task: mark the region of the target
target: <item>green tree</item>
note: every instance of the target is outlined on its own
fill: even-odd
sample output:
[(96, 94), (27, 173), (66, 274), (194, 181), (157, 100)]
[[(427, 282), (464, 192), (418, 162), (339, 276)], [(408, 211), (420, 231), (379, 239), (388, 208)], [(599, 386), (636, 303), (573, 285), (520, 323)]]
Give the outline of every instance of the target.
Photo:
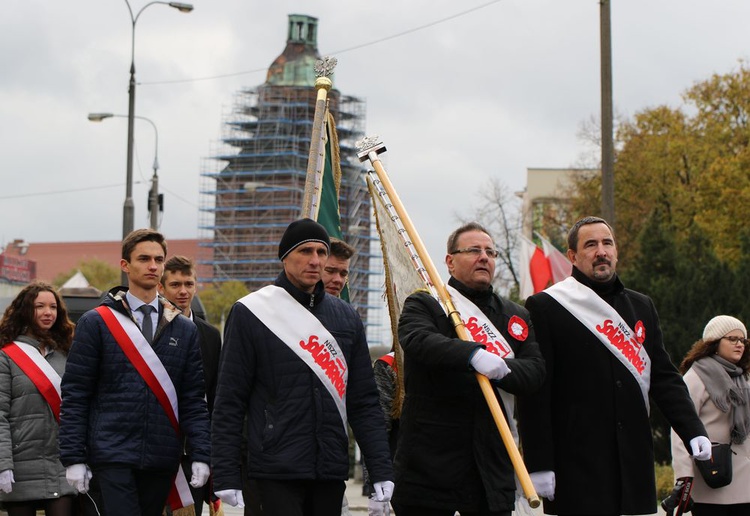
[(85, 276), (90, 285), (102, 291), (106, 291), (115, 286), (120, 285), (120, 272), (118, 268), (102, 260), (93, 258), (79, 262), (76, 267), (66, 272), (60, 274), (53, 280), (53, 284), (58, 288), (79, 271)]
[(239, 299), (248, 294), (248, 291), (244, 283), (239, 281), (229, 281), (213, 285), (200, 291), (200, 298), (206, 310), (206, 316), (208, 321), (218, 327), (221, 327), (233, 304)]

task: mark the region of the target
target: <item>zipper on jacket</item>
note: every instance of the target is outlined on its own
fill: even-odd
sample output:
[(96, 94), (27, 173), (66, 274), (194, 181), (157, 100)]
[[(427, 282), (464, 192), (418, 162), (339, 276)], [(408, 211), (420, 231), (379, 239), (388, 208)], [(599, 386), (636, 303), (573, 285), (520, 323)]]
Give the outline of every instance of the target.
[(309, 307), (311, 310), (314, 306), (314, 302), (315, 294), (311, 294), (310, 297)]

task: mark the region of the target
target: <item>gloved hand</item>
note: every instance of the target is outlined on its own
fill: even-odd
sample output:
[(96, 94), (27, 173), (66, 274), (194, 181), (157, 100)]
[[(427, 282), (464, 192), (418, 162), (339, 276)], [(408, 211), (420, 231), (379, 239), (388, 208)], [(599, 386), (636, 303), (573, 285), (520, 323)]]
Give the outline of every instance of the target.
[(538, 471), (530, 474), (530, 478), (535, 489), (538, 495), (546, 498), (550, 501), (554, 501), (555, 485), (555, 473), (552, 471)]
[(86, 464), (74, 464), (66, 468), (66, 478), (68, 483), (80, 493), (86, 493), (89, 489), (89, 482), (92, 477), (92, 473)]
[(13, 470), (7, 469), (0, 472), (0, 492), (7, 493), (12, 493), (12, 485), (15, 481), (14, 479)]
[(190, 485), (195, 488), (203, 487), (207, 481), (209, 477), (210, 473), (210, 469), (208, 464), (200, 462), (193, 462), (191, 466), (192, 476), (190, 481)]
[(470, 360), (470, 364), (476, 371), (492, 380), (500, 380), (511, 372), (506, 363), (502, 358), (481, 348), (475, 351)]
[(216, 496), (224, 503), (228, 505), (234, 507), (241, 508), (245, 507), (243, 495), (241, 490), (232, 489), (215, 491)]
[(693, 504), (693, 500), (690, 496), (690, 490), (692, 482), (692, 477), (682, 477), (676, 480), (676, 483), (670, 495), (661, 502), (661, 506), (668, 516), (672, 516), (676, 507), (681, 507), (683, 513), (691, 511)]
[(368, 499), (368, 516), (390, 516), (390, 507), (389, 502), (385, 502), (377, 501), (372, 498)]
[(389, 502), (393, 493), (394, 487), (394, 483), (391, 481), (383, 481), (379, 482), (375, 482), (373, 485), (374, 492), (370, 499), (380, 502)]
[(710, 440), (704, 436), (699, 436), (691, 439), (689, 443), (692, 451), (692, 455), (695, 460), (709, 460), (711, 457), (711, 448), (712, 448)]

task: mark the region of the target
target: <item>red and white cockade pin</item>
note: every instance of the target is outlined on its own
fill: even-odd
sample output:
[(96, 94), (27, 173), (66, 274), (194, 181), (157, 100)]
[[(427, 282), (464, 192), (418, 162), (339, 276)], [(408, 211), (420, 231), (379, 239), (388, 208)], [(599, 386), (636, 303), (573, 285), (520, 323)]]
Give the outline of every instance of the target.
[(645, 340), (646, 336), (646, 332), (645, 327), (640, 319), (636, 324), (634, 329), (635, 333), (635, 338), (638, 343), (642, 345)]
[(528, 336), (528, 326), (526, 322), (521, 318), (515, 315), (511, 317), (508, 326), (508, 330), (511, 336), (513, 336), (516, 340), (521, 341), (525, 341)]

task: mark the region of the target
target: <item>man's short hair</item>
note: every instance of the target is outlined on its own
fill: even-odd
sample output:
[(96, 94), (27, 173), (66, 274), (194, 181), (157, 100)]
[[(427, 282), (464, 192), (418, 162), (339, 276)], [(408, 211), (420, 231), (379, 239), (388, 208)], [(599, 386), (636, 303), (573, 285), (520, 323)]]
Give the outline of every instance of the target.
[(190, 276), (195, 276), (195, 267), (193, 262), (188, 257), (177, 255), (168, 259), (165, 263), (164, 274), (161, 280), (162, 285), (165, 285), (166, 277), (167, 273), (181, 273)]
[(457, 241), (460, 235), (466, 232), (475, 231), (483, 232), (492, 238), (488, 230), (477, 222), (473, 221), (464, 224), (452, 232), (448, 238), (447, 245), (447, 254), (451, 254), (456, 251)]
[(336, 238), (330, 238), (330, 256), (333, 256), (342, 260), (346, 260), (351, 258), (356, 252), (356, 249), (352, 246), (341, 240)]
[(137, 229), (128, 234), (122, 241), (122, 259), (123, 259), (129, 262), (132, 253), (137, 244), (146, 241), (150, 241), (158, 243), (162, 248), (166, 257), (167, 251), (167, 244), (164, 236), (160, 233), (152, 229)]
[(567, 244), (569, 249), (575, 251), (577, 250), (579, 232), (580, 228), (586, 225), (601, 223), (606, 225), (610, 230), (610, 231), (614, 240), (615, 235), (614, 230), (607, 221), (602, 218), (594, 216), (586, 216), (576, 222), (569, 231), (567, 239)]

